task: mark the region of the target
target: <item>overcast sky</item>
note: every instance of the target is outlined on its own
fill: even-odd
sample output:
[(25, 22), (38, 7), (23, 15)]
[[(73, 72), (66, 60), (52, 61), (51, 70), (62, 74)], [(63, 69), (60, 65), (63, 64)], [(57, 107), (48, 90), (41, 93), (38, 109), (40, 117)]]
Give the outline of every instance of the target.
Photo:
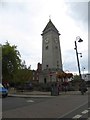
[(88, 0), (78, 0), (78, 2), (73, 0), (72, 1), (68, 0), (0, 0), (0, 42), (1, 44), (5, 44), (6, 40), (12, 45), (16, 45), (21, 55), (21, 59), (25, 61), (27, 66), (31, 65), (31, 69), (37, 69), (37, 64), (38, 62), (42, 63), (42, 38), (41, 34), (42, 32), (49, 20), (49, 15), (53, 23), (61, 34), (60, 39), (61, 51), (62, 55), (63, 67), (64, 71), (68, 70), (68, 71), (76, 73), (78, 72), (77, 64), (76, 55), (74, 48), (75, 47), (74, 42), (75, 41), (77, 36), (79, 36), (83, 39), (83, 43), (77, 43), (79, 53), (82, 53), (82, 58), (79, 57), (81, 70), (83, 74), (83, 68), (85, 68), (84, 72), (88, 70)]

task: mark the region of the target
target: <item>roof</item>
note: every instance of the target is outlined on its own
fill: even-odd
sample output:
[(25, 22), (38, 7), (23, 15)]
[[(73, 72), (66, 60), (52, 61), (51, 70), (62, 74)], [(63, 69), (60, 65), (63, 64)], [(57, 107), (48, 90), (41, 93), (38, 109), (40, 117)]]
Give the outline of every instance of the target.
[(59, 35), (59, 32), (55, 26), (52, 22), (51, 19), (50, 19), (43, 31), (43, 34), (49, 31), (53, 30), (53, 31), (58, 33)]

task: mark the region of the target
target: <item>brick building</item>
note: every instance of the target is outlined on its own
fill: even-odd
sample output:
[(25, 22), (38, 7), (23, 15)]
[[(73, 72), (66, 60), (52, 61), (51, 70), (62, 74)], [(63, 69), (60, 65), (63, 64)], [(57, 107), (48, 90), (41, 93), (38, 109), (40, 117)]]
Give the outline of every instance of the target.
[(33, 70), (32, 73), (32, 80), (35, 81), (39, 82), (39, 75), (42, 70), (42, 64), (38, 63), (37, 66), (37, 70)]

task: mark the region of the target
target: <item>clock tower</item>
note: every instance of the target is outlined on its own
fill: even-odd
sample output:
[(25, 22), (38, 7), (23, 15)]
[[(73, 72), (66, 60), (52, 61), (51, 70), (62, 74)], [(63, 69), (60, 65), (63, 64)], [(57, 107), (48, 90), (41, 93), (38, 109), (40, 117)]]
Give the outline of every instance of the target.
[(54, 25), (50, 19), (49, 21), (44, 29), (42, 33), (42, 70), (49, 69), (58, 70), (56, 69), (62, 70), (62, 64), (61, 51), (59, 37), (60, 36), (59, 32)]
[(62, 71), (62, 59), (61, 54), (60, 41), (59, 37), (60, 35), (59, 31), (58, 31), (52, 22), (51, 20), (51, 18), (42, 32), (41, 36), (42, 34), (42, 77), (43, 75), (42, 79), (44, 79), (44, 82), (49, 81), (52, 79), (55, 79), (56, 77), (54, 73), (56, 73), (58, 71)]

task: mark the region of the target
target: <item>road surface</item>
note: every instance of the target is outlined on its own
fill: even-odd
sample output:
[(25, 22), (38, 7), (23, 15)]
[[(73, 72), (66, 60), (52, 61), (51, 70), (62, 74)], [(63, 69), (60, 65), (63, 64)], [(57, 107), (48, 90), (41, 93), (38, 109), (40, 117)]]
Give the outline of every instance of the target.
[(88, 114), (90, 109), (88, 106), (88, 95), (82, 95), (78, 94), (80, 95), (62, 95), (51, 98), (50, 97), (48, 98), (20, 98), (10, 97), (3, 99), (3, 115), (2, 113), (3, 118), (58, 118), (56, 119), (67, 118), (77, 119), (80, 118), (88, 118)]

